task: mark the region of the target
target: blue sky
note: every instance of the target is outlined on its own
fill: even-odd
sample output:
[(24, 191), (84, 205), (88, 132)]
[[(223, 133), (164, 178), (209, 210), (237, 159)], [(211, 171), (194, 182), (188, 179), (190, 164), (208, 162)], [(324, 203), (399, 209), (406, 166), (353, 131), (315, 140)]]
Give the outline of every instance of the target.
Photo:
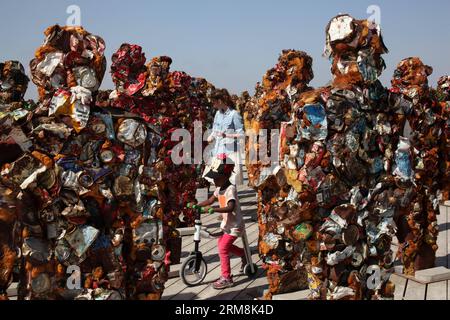
[[(225, 87), (235, 94), (245, 90), (253, 91), (255, 83), (260, 80), (266, 70), (274, 65), (282, 49), (295, 49), (304, 50), (313, 57), (315, 78), (311, 84), (318, 87), (325, 84), (331, 79), (329, 62), (322, 56), (325, 40), (325, 28), (330, 19), (340, 13), (348, 13), (359, 19), (370, 17), (367, 11), (368, 5), (379, 5), (381, 12), (381, 24), (385, 42), (391, 53), (384, 56), (388, 67), (381, 77), (383, 84), (388, 85), (396, 65), (401, 59), (411, 56), (418, 56), (435, 69), (430, 84), (435, 85), (438, 77), (450, 73), (450, 0), (411, 1), (401, 0), (395, 1), (369, 0), (327, 1), (323, 0), (303, 1), (228, 0), (152, 1), (93, 1), (73, 0), (7, 1), (1, 0), (0, 5), (0, 61), (13, 59), (22, 61), (27, 70), (35, 50), (44, 40), (43, 32), (48, 26), (58, 23), (64, 25), (68, 16), (65, 9), (73, 3), (81, 8), (81, 23), (89, 32), (102, 36), (106, 42), (108, 66), (102, 88), (113, 88), (109, 73), (111, 56), (121, 43), (126, 42), (142, 45), (148, 59), (158, 55), (167, 55), (173, 58), (172, 70), (182, 70), (194, 76), (204, 77), (218, 87)], [(26, 97), (36, 98), (37, 94), (34, 85), (30, 85)]]

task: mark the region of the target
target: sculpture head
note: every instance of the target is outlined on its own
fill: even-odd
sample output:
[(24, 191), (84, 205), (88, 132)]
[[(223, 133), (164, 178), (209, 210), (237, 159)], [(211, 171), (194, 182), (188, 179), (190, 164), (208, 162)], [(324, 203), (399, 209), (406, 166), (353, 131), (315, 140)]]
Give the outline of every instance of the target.
[(324, 55), (330, 59), (332, 64), (332, 70), (334, 85), (349, 84), (361, 85), (370, 84), (377, 81), (382, 72), (385, 68), (385, 62), (381, 56), (389, 51), (384, 44), (381, 33), (380, 27), (375, 22), (368, 20), (357, 20), (349, 15), (345, 14), (334, 17), (329, 23), (326, 29), (326, 46)]

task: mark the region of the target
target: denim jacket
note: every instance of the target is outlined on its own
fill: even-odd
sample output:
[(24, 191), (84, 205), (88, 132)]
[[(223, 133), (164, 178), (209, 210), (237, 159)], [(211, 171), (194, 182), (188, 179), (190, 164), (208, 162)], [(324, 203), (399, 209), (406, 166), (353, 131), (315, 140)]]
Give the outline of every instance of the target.
[(213, 155), (216, 155), (224, 153), (228, 155), (231, 153), (238, 151), (238, 138), (224, 138), (220, 135), (223, 133), (234, 134), (239, 134), (243, 136), (244, 132), (242, 118), (239, 113), (235, 110), (229, 108), (228, 110), (222, 113), (221, 111), (217, 111), (215, 115), (214, 122), (212, 130), (212, 135), (214, 139), (215, 143), (213, 151)]

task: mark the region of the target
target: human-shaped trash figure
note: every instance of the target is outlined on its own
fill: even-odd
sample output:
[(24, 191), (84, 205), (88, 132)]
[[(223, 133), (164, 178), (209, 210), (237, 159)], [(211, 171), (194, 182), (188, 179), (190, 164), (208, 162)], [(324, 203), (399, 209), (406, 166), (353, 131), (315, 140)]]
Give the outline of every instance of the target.
[(396, 198), (401, 198), (403, 203), (398, 206), (398, 214), (396, 218), (398, 226), (397, 237), (400, 243), (399, 254), (404, 267), (403, 272), (408, 275), (414, 275), (415, 271), (434, 267), (437, 248), (438, 226), (436, 216), (439, 212), (439, 205), (443, 194), (445, 174), (441, 174), (441, 163), (445, 162), (445, 146), (442, 140), (445, 134), (444, 108), (436, 99), (431, 89), (428, 85), (428, 78), (434, 70), (425, 64), (417, 57), (412, 57), (403, 60), (397, 65), (392, 82), (390, 101), (403, 112), (405, 119), (404, 128), (401, 132), (402, 136), (395, 152), (395, 165), (393, 173), (397, 181)]

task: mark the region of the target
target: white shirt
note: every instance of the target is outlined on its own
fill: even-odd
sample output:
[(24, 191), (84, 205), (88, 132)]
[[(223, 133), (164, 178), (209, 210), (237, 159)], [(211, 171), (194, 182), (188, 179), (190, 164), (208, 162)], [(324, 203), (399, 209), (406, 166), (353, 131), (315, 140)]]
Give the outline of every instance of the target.
[(220, 188), (216, 188), (214, 195), (219, 201), (220, 208), (226, 208), (229, 201), (234, 200), (235, 202), (235, 206), (234, 211), (229, 213), (225, 214), (220, 227), (224, 232), (233, 236), (240, 237), (241, 233), (244, 229), (244, 223), (242, 215), (236, 187), (233, 185), (229, 185), (223, 192)]

